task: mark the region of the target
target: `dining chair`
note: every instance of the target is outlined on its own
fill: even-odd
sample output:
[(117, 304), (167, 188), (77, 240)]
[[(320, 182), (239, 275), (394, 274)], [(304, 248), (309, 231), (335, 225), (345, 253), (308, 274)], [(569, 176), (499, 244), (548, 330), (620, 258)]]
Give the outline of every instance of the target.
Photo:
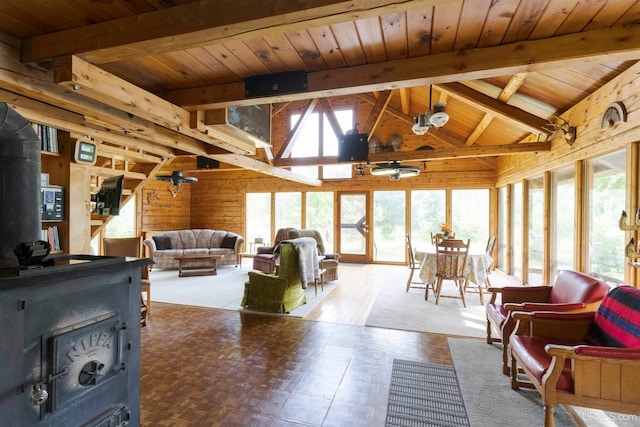
[[(103, 238), (103, 254), (106, 256), (118, 256), (141, 257), (142, 249), (142, 237), (110, 238)], [(151, 302), (150, 291), (151, 286), (149, 276), (149, 266), (145, 265), (142, 269), (141, 276), (141, 292), (146, 294), (146, 305), (143, 300), (141, 309), (142, 313), (141, 325), (146, 326), (146, 316), (151, 314)]]
[[(410, 288), (419, 288), (421, 289), (425, 287), (424, 283), (421, 281), (413, 281), (414, 272), (420, 269), (420, 263), (416, 261), (414, 252), (412, 247), (410, 234), (406, 234), (405, 237), (406, 246), (407, 254), (407, 258), (409, 262), (410, 275), (407, 281), (406, 290), (408, 292)], [(410, 286), (413, 284), (418, 286)]]
[[(441, 239), (436, 244), (436, 251), (437, 267), (435, 283), (436, 306), (439, 302), (440, 297), (455, 298), (461, 298), (463, 305), (466, 309), (466, 303), (464, 294), (466, 285), (468, 280), (465, 273), (470, 243), (470, 238), (466, 241), (453, 239)], [(441, 295), (442, 285), (445, 280), (454, 282), (458, 289), (460, 296)]]
[[(488, 265), (485, 271), (486, 279), (476, 285), (469, 281), (466, 282), (465, 287), (465, 292), (474, 293), (478, 293), (479, 295), (480, 304), (484, 305), (484, 300), (483, 291), (488, 291), (488, 289), (491, 285), (489, 277), (492, 268), (492, 264)], [(489, 256), (493, 257), (492, 253), (493, 253), (497, 240), (496, 236), (490, 236), (487, 241), (487, 243), (485, 251)]]

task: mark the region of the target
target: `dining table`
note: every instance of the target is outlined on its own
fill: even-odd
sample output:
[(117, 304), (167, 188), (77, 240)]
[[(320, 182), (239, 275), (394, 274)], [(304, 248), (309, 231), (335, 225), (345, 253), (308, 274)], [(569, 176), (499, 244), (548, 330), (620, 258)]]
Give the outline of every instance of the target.
[[(490, 266), (493, 260), (491, 256), (483, 250), (479, 249), (475, 249), (472, 247), (469, 251), (464, 273), (465, 278), (477, 285), (484, 283), (487, 279), (487, 270)], [(428, 284), (433, 283), (436, 277), (437, 269), (437, 258), (435, 246), (428, 246), (423, 248), (416, 248), (414, 253), (416, 261), (418, 262), (420, 267), (419, 272), (419, 276), (423, 283)]]

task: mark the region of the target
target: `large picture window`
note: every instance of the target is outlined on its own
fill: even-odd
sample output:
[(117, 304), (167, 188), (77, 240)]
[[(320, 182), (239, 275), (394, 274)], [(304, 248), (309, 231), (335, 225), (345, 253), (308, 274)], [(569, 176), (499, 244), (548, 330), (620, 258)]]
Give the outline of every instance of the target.
[(287, 227), (301, 228), (302, 222), (302, 201), (300, 192), (284, 192), (282, 193), (275, 193), (275, 228), (276, 230)]
[(509, 210), (508, 199), (508, 187), (504, 186), (499, 189), (498, 194), (498, 238), (497, 242), (498, 252), (497, 250), (498, 258), (497, 266), (504, 271), (509, 271), (507, 263), (508, 223), (508, 214)]
[(544, 182), (542, 177), (537, 177), (527, 180), (528, 196), (528, 274), (527, 283), (534, 285), (541, 285), (542, 283), (544, 244), (544, 220), (545, 216), (544, 211)]
[[(325, 112), (314, 112), (307, 117), (292, 142), (291, 157), (298, 158), (324, 156), (338, 156), (338, 139), (330, 124)], [(292, 172), (315, 178), (329, 179), (352, 178), (352, 167), (349, 163), (345, 165), (330, 165), (321, 167), (315, 166), (295, 166), (291, 168)], [(354, 113), (353, 109), (334, 110), (336, 118), (343, 133), (354, 128)], [(290, 129), (294, 129), (302, 114), (291, 114), (290, 119)]]
[(474, 251), (484, 250), (489, 236), (489, 190), (485, 189), (476, 189), (472, 190), (452, 190), (452, 227), (455, 233), (456, 238), (465, 240), (470, 239)]
[(306, 194), (306, 228), (318, 230), (321, 233), (326, 252), (330, 253), (334, 252), (335, 243), (334, 242), (334, 192), (310, 192)]
[(621, 211), (624, 207), (626, 198), (626, 151), (621, 151), (586, 162), (587, 208), (585, 209), (587, 220), (587, 238), (585, 266), (587, 272), (593, 272), (612, 279), (624, 280), (625, 252), (625, 234), (619, 228), (618, 222)]
[(550, 236), (551, 240), (550, 275), (551, 282), (555, 282), (558, 270), (565, 269), (574, 269), (575, 237), (575, 193), (576, 189), (575, 184), (575, 166), (565, 167), (551, 173), (551, 225)]
[(253, 249), (251, 243), (261, 239), (266, 246), (271, 242), (271, 193), (246, 193), (246, 234), (245, 238), (247, 243), (247, 249)]
[(523, 187), (522, 182), (517, 182), (519, 183), (513, 184), (512, 191), (511, 222), (512, 226), (511, 231), (511, 274), (518, 279), (522, 279), (523, 271)]
[(440, 225), (446, 221), (446, 190), (413, 190), (411, 193), (411, 231), (412, 245), (416, 248), (420, 248), (424, 249), (431, 246), (431, 233), (437, 234), (440, 229)]
[(405, 262), (405, 251), (406, 215), (404, 215), (406, 203), (406, 191), (375, 191), (373, 195), (374, 208), (373, 215), (373, 232), (374, 253), (373, 257), (375, 261)]

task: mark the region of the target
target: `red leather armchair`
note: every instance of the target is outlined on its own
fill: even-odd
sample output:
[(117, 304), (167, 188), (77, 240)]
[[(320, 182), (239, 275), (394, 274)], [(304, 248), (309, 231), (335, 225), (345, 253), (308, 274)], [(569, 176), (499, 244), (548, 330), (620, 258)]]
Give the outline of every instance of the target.
[[(521, 387), (534, 388), (540, 393), (544, 406), (544, 427), (554, 427), (553, 413), (555, 404), (567, 404), (604, 410), (640, 415), (640, 394), (637, 389), (640, 382), (640, 290), (629, 286), (621, 286), (610, 291), (596, 312), (569, 313), (551, 312), (515, 312), (511, 315), (517, 322), (517, 327), (510, 339), (511, 371), (511, 386), (515, 391)], [(523, 380), (519, 372), (526, 374), (528, 380)]]
[[(503, 374), (510, 375), (508, 351), (509, 338), (514, 329), (515, 323), (510, 314), (514, 311), (540, 311), (573, 312), (595, 311), (604, 297), (610, 289), (609, 285), (600, 280), (586, 274), (570, 270), (560, 270), (553, 286), (509, 286), (501, 288), (490, 287), (491, 298), (486, 307), (487, 327), (487, 343), (502, 342), (503, 346)], [(495, 331), (499, 337), (492, 336)], [(497, 296), (502, 296), (499, 302)]]

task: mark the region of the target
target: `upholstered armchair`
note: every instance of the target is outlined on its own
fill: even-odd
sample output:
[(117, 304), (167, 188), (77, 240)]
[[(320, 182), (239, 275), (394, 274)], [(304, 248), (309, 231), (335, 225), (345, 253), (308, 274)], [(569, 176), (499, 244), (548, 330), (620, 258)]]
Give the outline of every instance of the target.
[(257, 248), (257, 252), (253, 260), (253, 269), (269, 274), (275, 273), (276, 265), (279, 255), (276, 250), (281, 241), (288, 239), (288, 232), (293, 228), (282, 228), (277, 231), (273, 246), (261, 246)]
[[(517, 323), (516, 329), (510, 339), (511, 353), (511, 386), (515, 391), (521, 387), (534, 388), (540, 393), (544, 407), (544, 427), (554, 427), (553, 411), (556, 404), (563, 404), (640, 415), (640, 394), (637, 387), (640, 382), (640, 290), (629, 286), (620, 286), (613, 289), (605, 296), (596, 312), (564, 313), (544, 311), (524, 312), (514, 311), (513, 316)], [(523, 379), (522, 371), (528, 379)]]
[[(486, 307), (487, 327), (487, 343), (502, 342), (503, 348), (503, 374), (510, 375), (508, 350), (509, 338), (515, 326), (515, 322), (510, 313), (516, 311), (540, 311), (573, 312), (595, 311), (611, 287), (598, 279), (580, 272), (569, 270), (560, 270), (553, 286), (520, 286), (490, 287), (491, 299)], [(498, 337), (491, 336), (493, 332), (497, 332)], [(501, 302), (496, 298), (500, 296)]]
[(258, 271), (252, 271), (248, 273), (249, 279), (245, 284), (244, 295), (240, 306), (244, 308), (273, 313), (287, 313), (306, 302), (306, 297), (303, 289), (297, 252), (293, 244), (285, 242), (279, 245), (279, 263), (275, 274), (269, 274)]
[(288, 232), (288, 239), (292, 239), (302, 237), (311, 237), (315, 239), (317, 243), (318, 255), (325, 257), (320, 262), (320, 268), (325, 269), (324, 277), (324, 281), (327, 282), (338, 280), (338, 272), (339, 262), (338, 260), (340, 256), (338, 253), (327, 253), (324, 244), (321, 233), (318, 230), (290, 228)]

